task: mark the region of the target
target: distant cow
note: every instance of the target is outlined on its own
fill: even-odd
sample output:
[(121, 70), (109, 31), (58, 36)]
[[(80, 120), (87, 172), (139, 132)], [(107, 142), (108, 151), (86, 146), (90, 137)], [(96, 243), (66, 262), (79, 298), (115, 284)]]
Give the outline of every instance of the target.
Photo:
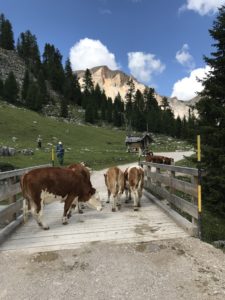
[(140, 200), (142, 196), (142, 192), (144, 184), (144, 171), (142, 167), (136, 166), (138, 167), (131, 167), (125, 170), (124, 175), (127, 188), (126, 193), (126, 203), (128, 200), (128, 194), (129, 192), (131, 197), (132, 195), (134, 202), (134, 209), (136, 212), (141, 205), (140, 202)]
[(157, 163), (162, 164), (166, 164), (170, 165), (174, 163), (174, 159), (172, 158), (170, 158), (165, 156), (153, 155), (153, 152), (148, 152), (150, 153), (147, 153), (146, 157), (146, 161), (149, 162)]
[(50, 167), (43, 168), (32, 170), (26, 174), (21, 179), (21, 186), (23, 195), (26, 200), (25, 215), (26, 216), (28, 206), (30, 206), (32, 215), (40, 226), (44, 229), (49, 229), (49, 226), (43, 222), (42, 217), (44, 204), (50, 203), (54, 201), (64, 201), (64, 211), (62, 221), (63, 225), (68, 223), (68, 216), (70, 212), (72, 204), (74, 200), (87, 202), (87, 204), (96, 209), (101, 211), (102, 207), (99, 197), (96, 194), (95, 188), (93, 188), (91, 183), (81, 172), (64, 168)]
[(112, 210), (114, 212), (116, 211), (116, 207), (117, 205), (118, 209), (120, 208), (121, 204), (119, 201), (120, 196), (123, 194), (124, 188), (124, 175), (122, 171), (117, 167), (112, 167), (107, 170), (106, 174), (104, 174), (105, 179), (105, 183), (107, 187), (108, 194), (108, 198), (107, 203), (109, 203), (111, 194), (113, 195), (113, 199)]

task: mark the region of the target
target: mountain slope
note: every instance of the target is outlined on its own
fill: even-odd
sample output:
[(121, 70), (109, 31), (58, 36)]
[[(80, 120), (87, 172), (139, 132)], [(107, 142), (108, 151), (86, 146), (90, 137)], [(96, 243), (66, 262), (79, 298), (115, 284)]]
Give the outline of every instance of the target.
[[(94, 84), (99, 84), (100, 88), (105, 90), (106, 95), (114, 100), (118, 93), (119, 92), (123, 100), (125, 99), (125, 96), (128, 90), (128, 86), (127, 83), (130, 78), (132, 78), (135, 86), (135, 90), (139, 89), (142, 93), (146, 87), (145, 85), (137, 81), (134, 77), (130, 76), (119, 70), (114, 71), (109, 69), (107, 66), (98, 66), (90, 69), (92, 76)], [(179, 100), (176, 98), (168, 98), (169, 103), (176, 117), (179, 115), (182, 119), (184, 116), (188, 116), (190, 108), (196, 100), (184, 101)], [(83, 85), (83, 79), (85, 71), (81, 70), (76, 72), (81, 86)], [(159, 105), (161, 104), (163, 96), (156, 93), (155, 95)]]

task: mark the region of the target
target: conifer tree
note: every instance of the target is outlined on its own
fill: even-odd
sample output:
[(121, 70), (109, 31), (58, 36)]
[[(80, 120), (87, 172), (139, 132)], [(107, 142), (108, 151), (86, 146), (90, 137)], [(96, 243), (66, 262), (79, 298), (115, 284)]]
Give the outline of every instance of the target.
[(4, 84), (1, 78), (0, 79), (0, 97), (4, 96), (3, 95), (4, 88)]
[(17, 51), (19, 55), (19, 56), (23, 58), (30, 72), (32, 72), (37, 77), (41, 66), (40, 53), (37, 42), (36, 36), (32, 34), (28, 29), (26, 32), (20, 34), (20, 36), (17, 42)]
[(221, 214), (225, 215), (225, 201), (224, 197), (225, 185), (225, 133), (225, 91), (224, 87), (225, 79), (225, 27), (225, 6), (222, 6), (219, 10), (216, 20), (214, 21), (212, 29), (209, 30), (210, 35), (214, 41), (213, 46), (215, 50), (211, 53), (211, 57), (204, 57), (205, 61), (211, 68), (211, 70), (202, 82), (204, 89), (201, 93), (201, 99), (197, 105), (200, 121), (200, 129), (202, 144), (202, 162), (207, 174), (203, 179), (203, 184), (204, 198), (208, 206), (211, 210), (216, 211)]
[(65, 98), (61, 98), (60, 107), (60, 116), (63, 118), (68, 118), (68, 107), (67, 100)]
[(26, 69), (23, 80), (21, 95), (22, 101), (26, 101), (25, 100), (27, 96), (28, 91), (30, 83), (30, 80), (29, 71)]
[(15, 103), (16, 103), (18, 97), (19, 89), (16, 79), (13, 72), (10, 72), (8, 76), (5, 81), (4, 86), (4, 91), (3, 93), (4, 97), (6, 100), (7, 101), (14, 104)]
[(65, 92), (64, 91), (64, 87), (65, 77), (64, 70), (62, 64), (62, 56), (59, 51), (59, 50), (54, 47), (54, 45), (46, 44), (45, 45), (43, 56), (43, 68), (45, 79), (49, 80), (52, 86), (52, 88), (61, 93)]
[(40, 91), (40, 90), (37, 83), (31, 81), (29, 85), (28, 92), (27, 90), (27, 95), (25, 101), (26, 99), (26, 106), (30, 109), (36, 111), (40, 111), (42, 107), (41, 105), (40, 96), (41, 98)]
[(14, 40), (12, 26), (9, 20), (5, 19), (5, 18), (4, 14), (1, 14), (0, 17), (0, 47), (9, 50), (14, 50)]

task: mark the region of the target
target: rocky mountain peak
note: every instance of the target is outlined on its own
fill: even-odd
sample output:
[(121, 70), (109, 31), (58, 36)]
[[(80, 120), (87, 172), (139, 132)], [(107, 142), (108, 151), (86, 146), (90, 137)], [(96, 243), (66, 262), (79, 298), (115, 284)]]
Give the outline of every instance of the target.
[[(127, 84), (130, 78), (132, 78), (135, 86), (135, 90), (139, 89), (142, 93), (147, 86), (137, 81), (134, 77), (127, 74), (119, 70), (110, 70), (107, 66), (98, 66), (90, 69), (91, 74), (93, 79), (94, 85), (98, 84), (102, 90), (104, 89), (107, 97), (111, 97), (113, 101), (119, 92), (121, 96), (125, 102), (125, 96), (128, 90), (128, 86)], [(188, 117), (190, 108), (192, 106), (198, 101), (197, 97), (189, 101), (184, 101), (180, 100), (175, 97), (170, 99), (168, 96), (168, 101), (172, 110), (173, 110), (175, 117), (179, 115), (182, 119), (184, 116)], [(81, 86), (83, 85), (83, 78), (86, 71), (82, 70), (76, 72)], [(160, 105), (162, 101), (163, 96), (156, 93), (155, 96), (158, 103)]]

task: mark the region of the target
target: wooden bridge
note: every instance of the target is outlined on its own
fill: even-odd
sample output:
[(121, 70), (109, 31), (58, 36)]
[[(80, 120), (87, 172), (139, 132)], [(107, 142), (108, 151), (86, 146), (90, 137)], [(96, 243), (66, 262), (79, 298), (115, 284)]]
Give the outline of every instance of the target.
[(104, 208), (102, 212), (97, 212), (87, 208), (84, 210), (84, 214), (75, 213), (69, 221), (69, 224), (65, 226), (61, 224), (63, 205), (62, 203), (53, 203), (45, 207), (44, 217), (47, 219), (51, 230), (45, 231), (39, 228), (33, 218), (23, 225), (22, 206), (22, 200), (20, 192), (19, 177), (30, 170), (31, 168), (0, 173), (0, 251), (11, 250), (20, 250), (28, 252), (35, 252), (52, 250), (69, 249), (77, 248), (87, 243), (106, 242), (124, 243), (133, 242), (143, 242), (192, 236), (197, 234), (197, 218), (198, 218), (196, 201), (197, 193), (197, 169), (187, 168), (142, 162), (139, 163), (145, 168), (145, 190), (141, 202), (142, 206), (139, 212), (133, 212), (132, 204), (123, 204), (121, 210), (115, 213), (111, 212), (111, 205), (104, 203), (107, 198), (103, 175), (104, 171), (95, 171), (91, 176), (93, 186), (99, 190), (101, 198), (104, 204)]

